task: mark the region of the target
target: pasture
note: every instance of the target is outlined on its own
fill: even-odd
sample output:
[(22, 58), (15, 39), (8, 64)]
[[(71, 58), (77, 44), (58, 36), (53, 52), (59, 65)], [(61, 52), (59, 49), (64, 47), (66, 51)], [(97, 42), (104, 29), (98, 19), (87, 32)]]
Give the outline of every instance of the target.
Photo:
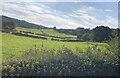
[(4, 60), (9, 59), (10, 55), (13, 59), (14, 56), (18, 56), (22, 54), (22, 53), (30, 48), (34, 47), (35, 46), (39, 49), (43, 48), (42, 49), (52, 50), (56, 50), (61, 49), (66, 47), (72, 50), (73, 50), (74, 53), (79, 53), (75, 50), (80, 49), (81, 51), (85, 51), (87, 47), (91, 46), (92, 44), (96, 44), (100, 45), (99, 48), (105, 48), (100, 46), (103, 45), (103, 46), (107, 44), (103, 43), (99, 43), (85, 42), (62, 42), (54, 41), (46, 40), (38, 39), (23, 37), (10, 34), (6, 33), (2, 33), (2, 47), (3, 57), (3, 61), (6, 61)]
[[(3, 75), (12, 75), (10, 76), (16, 75), (20, 75), (24, 76), (29, 75), (44, 75), (42, 76), (51, 75), (95, 75), (116, 75), (118, 74), (114, 72), (118, 71), (116, 66), (117, 64), (114, 58), (115, 54), (109, 51), (107, 43), (89, 42), (69, 42), (53, 41), (49, 39), (45, 40), (41, 39), (32, 38), (21, 36), (14, 35), (9, 33), (4, 33), (0, 32), (1, 35), (2, 33), (2, 53), (3, 71)], [(42, 30), (49, 35), (63, 37), (71, 37), (76, 38), (76, 36), (64, 34), (59, 33), (49, 29)], [(35, 33), (43, 34), (42, 32), (36, 29), (21, 28), (17, 28), (17, 31), (21, 31), (22, 30)], [(106, 69), (102, 69), (105, 67), (106, 67)]]
[[(50, 36), (57, 37), (67, 37), (73, 39), (74, 39), (78, 38), (74, 35), (70, 35), (62, 33), (60, 33), (52, 29), (38, 29), (40, 30), (36, 29), (28, 28), (17, 27), (16, 29), (18, 32), (23, 31), (27, 32), (32, 32), (33, 34), (31, 35), (41, 34), (41, 35), (46, 37), (50, 39), (52, 37)], [(30, 34), (31, 33), (29, 33), (29, 34)]]

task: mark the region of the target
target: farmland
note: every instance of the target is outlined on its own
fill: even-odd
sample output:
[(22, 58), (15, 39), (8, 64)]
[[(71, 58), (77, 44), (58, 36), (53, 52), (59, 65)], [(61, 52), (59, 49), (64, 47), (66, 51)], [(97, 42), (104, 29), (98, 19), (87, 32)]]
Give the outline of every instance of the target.
[[(74, 51), (74, 53), (77, 53), (76, 50), (78, 47), (81, 51), (85, 51), (87, 47), (92, 46), (90, 45), (95, 44), (100, 45), (99, 48), (103, 48), (104, 48), (105, 45), (107, 44), (103, 43), (99, 43), (95, 42), (97, 43), (87, 42), (78, 42), (80, 43), (76, 42), (72, 43), (73, 42), (64, 42), (52, 41), (48, 39), (49, 40), (38, 39), (25, 37), (21, 36), (17, 36), (12, 34), (6, 33), (2, 33), (2, 40), (3, 44), (2, 45), (3, 51), (3, 55), (5, 55), (5, 58), (3, 56), (3, 59), (9, 59), (6, 57), (8, 56), (8, 57), (12, 54), (16, 56), (16, 55), (19, 56), (19, 54), (23, 54), (21, 53), (28, 49), (32, 47), (37, 46), (39, 49), (42, 48), (50, 50), (56, 49), (54, 50), (63, 49), (61, 48), (66, 47)], [(59, 35), (57, 34), (59, 34), (60, 37), (66, 37), (67, 35), (65, 34), (58, 33), (56, 34), (58, 35), (52, 33), (56, 33), (52, 30), (48, 29), (49, 30), (45, 29), (44, 31), (52, 35), (57, 36)], [(19, 28), (16, 30), (21, 31), (19, 30), (30, 31), (36, 33), (36, 32), (38, 33), (42, 33), (38, 31), (40, 30), (35, 29), (23, 28)], [(103, 46), (104, 47), (101, 47), (102, 44)], [(72, 36), (73, 37), (75, 38), (75, 36)], [(69, 36), (72, 37), (69, 35), (67, 36)], [(43, 47), (40, 46), (45, 46)], [(104, 50), (106, 49), (102, 49)]]
[[(8, 58), (12, 55), (13, 58), (13, 55), (18, 56), (20, 55), (18, 54), (23, 54), (21, 53), (28, 49), (36, 45), (39, 49), (42, 48), (50, 50), (56, 49), (57, 50), (62, 48), (63, 47), (68, 47), (75, 52), (76, 49), (78, 48), (82, 50), (84, 50), (89, 46), (91, 46), (88, 44), (92, 44), (91, 42), (87, 43), (89, 42), (78, 42), (80, 43), (74, 42), (75, 43), (69, 42), (61, 42), (46, 40), (39, 39), (29, 38), (17, 36), (10, 34), (6, 33), (2, 33), (2, 42), (3, 42), (2, 46), (3, 56), (5, 55), (6, 56), (2, 58), (5, 60), (6, 59), (10, 59)], [(106, 45), (103, 43), (97, 43), (95, 44)], [(40, 47), (43, 45), (45, 47)], [(69, 46), (72, 45), (74, 46)]]
[[(110, 53), (107, 47), (108, 47), (108, 44), (106, 43), (92, 42), (68, 42), (56, 41), (50, 40), (51, 36), (50, 38), (49, 36), (47, 40), (41, 39), (31, 38), (23, 36), (20, 36), (8, 33), (1, 33), (0, 34), (2, 34), (2, 50), (3, 58), (2, 56), (3, 62), (3, 74), (6, 75), (49, 75), (73, 75), (72, 73), (76, 73), (74, 75), (108, 75), (111, 73), (114, 75), (116, 75), (116, 73), (114, 73), (117, 69), (117, 68), (113, 66), (117, 64), (115, 60), (116, 60), (116, 56), (114, 53)], [(72, 35), (70, 35), (59, 33), (53, 30), (48, 29), (43, 29), (43, 33), (44, 32), (48, 35), (63, 37), (71, 37), (75, 39), (76, 37)], [(19, 32), (21, 31), (25, 31), (34, 33), (43, 34), (42, 32), (36, 29), (22, 28), (17, 28), (18, 33)], [(102, 67), (103, 68), (107, 66), (108, 68), (106, 69), (101, 69), (101, 67), (99, 67), (99, 65), (102, 65)], [(26, 68), (27, 69), (34, 72), (27, 72)], [(42, 65), (44, 66), (39, 69), (40, 68), (38, 67)], [(102, 73), (105, 70), (107, 70), (108, 71), (103, 73)], [(109, 69), (111, 72), (109, 72), (108, 73)], [(63, 68), (65, 69), (61, 69), (61, 67)], [(22, 65), (22, 66), (19, 65), (23, 64)], [(112, 66), (113, 68), (110, 67)], [(26, 66), (27, 64), (27, 68)], [(74, 67), (74, 71), (73, 69)]]
[(56, 31), (55, 31), (52, 29), (38, 29), (40, 30), (29, 28), (17, 27), (16, 30), (21, 31), (21, 30), (24, 31), (32, 32), (40, 34), (44, 34), (43, 33), (56, 36), (65, 37), (72, 37), (76, 38), (76, 36), (64, 34), (65, 33), (60, 33)]
[[(46, 38), (50, 40), (52, 38), (58, 38), (56, 39), (61, 38), (64, 39), (62, 38), (66, 39), (64, 38), (69, 39), (76, 39), (76, 36), (72, 35), (64, 34), (65, 33), (60, 33), (52, 29), (38, 29), (40, 30), (36, 29), (28, 28), (17, 27), (16, 29), (18, 32), (22, 32), (25, 33), (26, 32), (33, 35), (37, 35), (38, 37), (38, 35)], [(32, 32), (32, 33), (31, 34), (31, 32)]]

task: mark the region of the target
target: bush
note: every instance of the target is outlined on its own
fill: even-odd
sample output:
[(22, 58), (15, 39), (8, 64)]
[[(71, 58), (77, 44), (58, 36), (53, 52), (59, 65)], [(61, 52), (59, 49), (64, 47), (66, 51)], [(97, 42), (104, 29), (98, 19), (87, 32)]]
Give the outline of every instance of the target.
[(112, 58), (114, 62), (116, 62), (117, 65), (120, 61), (119, 57), (120, 59), (120, 53), (119, 55), (120, 49), (120, 37), (115, 37), (115, 38), (108, 42), (108, 46), (109, 45), (107, 49), (108, 49), (109, 53), (110, 51), (112, 55), (111, 54), (111, 58)]
[(19, 32), (16, 32), (12, 33), (12, 34), (20, 36), (28, 37), (32, 38), (43, 39), (47, 40), (47, 38), (46, 37), (38, 36), (31, 35), (27, 34), (24, 34)]

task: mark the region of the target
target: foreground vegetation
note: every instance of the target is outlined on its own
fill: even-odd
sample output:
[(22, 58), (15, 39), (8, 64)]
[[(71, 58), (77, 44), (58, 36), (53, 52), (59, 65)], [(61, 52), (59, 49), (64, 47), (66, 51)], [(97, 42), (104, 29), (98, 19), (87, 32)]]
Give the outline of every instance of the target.
[(117, 63), (114, 63), (106, 59), (110, 59), (109, 54), (105, 57), (94, 53), (90, 53), (90, 55), (88, 52), (84, 53), (79, 54), (81, 55), (76, 55), (72, 53), (72, 51), (66, 48), (62, 49), (64, 50), (59, 50), (59, 53), (56, 54), (51, 52), (52, 51), (42, 50), (36, 50), (32, 49), (28, 51), (21, 57), (17, 59), (12, 60), (7, 64), (3, 64), (3, 75), (6, 76), (39, 76), (50, 76), (50, 75), (54, 76), (58, 75), (59, 76), (63, 75), (74, 76), (82, 75), (83, 76), (96, 76), (101, 75), (99, 76), (104, 76), (108, 75), (109, 76), (118, 75), (117, 71), (118, 73)]

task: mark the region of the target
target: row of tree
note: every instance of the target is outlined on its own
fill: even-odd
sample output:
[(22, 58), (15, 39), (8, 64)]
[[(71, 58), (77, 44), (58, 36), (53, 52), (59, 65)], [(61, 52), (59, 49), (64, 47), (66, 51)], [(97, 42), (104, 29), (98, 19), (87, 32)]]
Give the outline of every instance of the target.
[(99, 26), (91, 30), (90, 29), (78, 28), (76, 29), (77, 33), (77, 37), (78, 39), (82, 39), (84, 41), (95, 41), (100, 42), (108, 40), (110, 40), (111, 35), (112, 36), (111, 32), (112, 33), (111, 29), (108, 27), (103, 26)]
[(113, 38), (115, 37), (113, 36), (118, 36), (119, 32), (120, 34), (120, 29), (116, 28), (118, 29), (112, 29), (107, 26), (98, 26), (90, 30), (88, 27), (87, 29), (83, 28), (80, 27), (76, 29), (58, 29), (55, 27), (53, 27), (54, 30), (59, 32), (62, 33), (74, 35), (77, 35), (77, 39), (81, 40), (82, 41), (90, 41), (101, 42), (111, 40)]

